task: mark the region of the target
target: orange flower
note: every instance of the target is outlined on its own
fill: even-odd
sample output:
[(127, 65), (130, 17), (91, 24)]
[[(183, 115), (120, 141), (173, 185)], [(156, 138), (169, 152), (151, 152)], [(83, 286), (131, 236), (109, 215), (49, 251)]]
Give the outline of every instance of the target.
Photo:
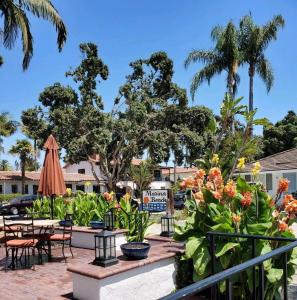
[(103, 196), (107, 201), (111, 201), (113, 197), (111, 193), (105, 192), (103, 195)]
[(234, 223), (239, 223), (241, 220), (241, 216), (239, 215), (233, 214), (232, 219)]
[(244, 192), (243, 195), (243, 199), (241, 201), (242, 206), (250, 206), (252, 202), (252, 193), (248, 191), (246, 192)]
[(207, 186), (205, 187), (209, 190), (213, 190), (214, 188), (214, 184), (212, 182), (208, 181), (205, 186)]
[(192, 188), (194, 186), (194, 182), (193, 177), (189, 176), (191, 177), (188, 177), (184, 180), (186, 188)]
[(203, 202), (204, 201), (204, 197), (202, 192), (200, 190), (198, 193), (197, 191), (194, 195), (194, 199), (196, 200), (196, 202), (200, 203), (198, 202)]
[(291, 213), (297, 213), (297, 200), (295, 200), (291, 201), (285, 208), (285, 211)]
[(194, 174), (196, 179), (203, 179), (205, 177), (206, 173), (204, 169), (200, 169)]
[(286, 194), (284, 197), (283, 201), (283, 205), (286, 206), (292, 201), (294, 200), (293, 196), (290, 194)]
[(222, 193), (219, 191), (216, 191), (212, 192), (212, 193), (215, 199), (220, 200), (222, 197)]
[(287, 230), (288, 228), (288, 226), (285, 222), (281, 221), (280, 220), (278, 227), (279, 231), (283, 231), (282, 232)]
[(224, 192), (231, 198), (235, 196), (237, 192), (236, 189), (236, 184), (233, 180), (229, 180), (224, 189)]
[(289, 184), (290, 182), (289, 180), (285, 178), (281, 178), (279, 181), (278, 185), (278, 189), (277, 191), (278, 193), (282, 193), (288, 191)]
[(218, 167), (214, 167), (210, 169), (209, 172), (209, 179), (212, 180), (213, 180), (218, 177), (221, 177), (221, 171)]

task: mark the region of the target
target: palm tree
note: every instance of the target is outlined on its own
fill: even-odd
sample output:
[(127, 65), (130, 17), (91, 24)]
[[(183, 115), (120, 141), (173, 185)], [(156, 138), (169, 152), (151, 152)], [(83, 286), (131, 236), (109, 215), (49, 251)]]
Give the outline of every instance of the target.
[(190, 52), (184, 63), (186, 68), (192, 63), (201, 62), (206, 65), (199, 71), (193, 77), (190, 90), (193, 99), (198, 88), (203, 82), (207, 81), (209, 85), (211, 80), (215, 75), (220, 74), (225, 70), (227, 73), (227, 89), (229, 94), (234, 98), (239, 81), (239, 77), (237, 73), (237, 68), (240, 63), (241, 57), (238, 45), (238, 30), (231, 20), (226, 27), (217, 26), (213, 28), (211, 35), (212, 39), (215, 43), (215, 47), (210, 50), (194, 50)]
[(0, 160), (0, 170), (3, 171), (8, 171), (12, 169), (12, 168), (9, 162), (7, 162), (9, 161), (4, 159)]
[(10, 136), (17, 130), (18, 122), (14, 121), (11, 120), (8, 113), (0, 113), (0, 152), (3, 152), (4, 150), (3, 145), (2, 147), (3, 139), (2, 137), (6, 137)]
[(23, 70), (27, 69), (33, 54), (33, 39), (30, 28), (30, 24), (26, 13), (32, 13), (34, 16), (48, 20), (54, 25), (58, 34), (57, 41), (59, 50), (60, 52), (66, 40), (67, 34), (66, 28), (58, 12), (49, 0), (0, 0), (0, 10), (4, 19), (3, 26), (3, 30), (0, 30), (2, 36), (4, 47), (10, 49), (13, 47), (18, 35), (19, 30), (22, 35), (22, 43), (24, 56), (23, 59)]
[(258, 74), (265, 84), (268, 92), (269, 92), (274, 82), (274, 78), (272, 68), (270, 63), (265, 56), (265, 51), (272, 40), (276, 40), (278, 31), (280, 28), (284, 27), (285, 21), (281, 15), (276, 16), (270, 21), (263, 26), (259, 26), (255, 24), (250, 14), (242, 18), (240, 22), (240, 33), (239, 38), (240, 48), (243, 54), (243, 62), (248, 64), (249, 68), (249, 111), (253, 110), (253, 93), (254, 77), (256, 72)]
[(9, 153), (13, 155), (17, 155), (19, 157), (20, 163), (22, 182), (22, 194), (25, 194), (25, 175), (26, 165), (28, 161), (32, 159), (33, 149), (32, 145), (31, 144), (28, 140), (22, 139), (24, 140), (17, 140), (16, 144), (12, 146), (10, 150), (9, 149)]

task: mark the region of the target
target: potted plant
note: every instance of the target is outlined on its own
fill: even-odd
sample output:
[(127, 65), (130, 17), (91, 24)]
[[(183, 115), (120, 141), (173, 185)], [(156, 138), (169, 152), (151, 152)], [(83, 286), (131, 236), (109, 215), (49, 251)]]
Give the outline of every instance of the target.
[(127, 237), (127, 243), (120, 245), (123, 254), (129, 259), (141, 259), (146, 258), (150, 249), (150, 244), (143, 242), (145, 232), (149, 225), (150, 225), (148, 212), (140, 211), (136, 208), (133, 208), (131, 204), (131, 198), (129, 194), (126, 194), (120, 201), (120, 206), (118, 210), (118, 214), (124, 228), (127, 228), (129, 231)]

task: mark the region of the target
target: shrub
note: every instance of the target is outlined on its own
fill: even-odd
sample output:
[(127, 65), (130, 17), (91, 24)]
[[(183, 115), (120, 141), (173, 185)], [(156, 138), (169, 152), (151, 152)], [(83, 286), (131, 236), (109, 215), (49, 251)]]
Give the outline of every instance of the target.
[(22, 196), (22, 194), (18, 193), (14, 193), (16, 194), (0, 194), (0, 203), (7, 202), (11, 201), (10, 200), (20, 196)]
[[(186, 178), (181, 185), (189, 190), (192, 196), (185, 204), (189, 213), (184, 226), (176, 226), (175, 240), (186, 241), (184, 259), (193, 260), (193, 280), (197, 281), (211, 275), (211, 261), (209, 245), (206, 235), (208, 231), (214, 231), (271, 236), (295, 237), (289, 226), (295, 221), (296, 206), (297, 201), (290, 195), (285, 195), (283, 203), (276, 208), (275, 201), (279, 201), (288, 188), (288, 183), (284, 178), (280, 182), (278, 192), (274, 201), (263, 188), (262, 184), (258, 183), (250, 185), (240, 175), (236, 181), (230, 180), (224, 184), (220, 168), (212, 167), (207, 175), (201, 168), (193, 177)], [(216, 273), (241, 263), (251, 258), (252, 249), (251, 243), (244, 239), (229, 239), (217, 238), (215, 251), (216, 263)], [(265, 299), (273, 299), (279, 296), (279, 288), (282, 284), (282, 257), (264, 262), (265, 276)], [(240, 299), (252, 299), (252, 271), (247, 271), (234, 278), (234, 291)], [(261, 241), (257, 241), (256, 254), (258, 256), (284, 245), (284, 242)], [(296, 265), (297, 251), (288, 252), (288, 275), (289, 279), (294, 273), (294, 265)], [(260, 165), (256, 164), (254, 170), (254, 180), (260, 170)], [(224, 293), (225, 287), (223, 282), (219, 286), (221, 293)], [(241, 287), (236, 290), (236, 286)]]

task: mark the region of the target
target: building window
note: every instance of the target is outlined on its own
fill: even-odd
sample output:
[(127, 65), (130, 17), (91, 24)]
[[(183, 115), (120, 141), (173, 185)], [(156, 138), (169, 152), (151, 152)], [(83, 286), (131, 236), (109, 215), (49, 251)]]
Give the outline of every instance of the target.
[(76, 185), (76, 191), (80, 191), (84, 192), (85, 190), (85, 186), (83, 185)]
[(81, 174), (85, 174), (85, 169), (78, 169), (78, 173)]
[(245, 175), (245, 179), (247, 182), (251, 182), (251, 175)]
[(29, 194), (29, 189), (27, 183), (25, 186), (25, 194)]
[(3, 185), (0, 185), (0, 194), (3, 194)]
[(72, 188), (72, 184), (66, 184), (66, 186), (67, 190), (69, 187), (72, 191), (73, 186)]
[(93, 185), (93, 192), (97, 194), (100, 194), (100, 186), (98, 185)]
[(272, 177), (272, 173), (267, 173), (266, 176), (266, 187), (267, 191), (273, 190), (273, 184)]
[(38, 185), (33, 185), (33, 194), (36, 195), (37, 195), (38, 191)]
[(161, 180), (161, 171), (159, 170), (154, 170), (154, 176), (155, 180)]
[(14, 184), (12, 184), (11, 187), (11, 191), (14, 195), (14, 193), (18, 193), (18, 185)]

